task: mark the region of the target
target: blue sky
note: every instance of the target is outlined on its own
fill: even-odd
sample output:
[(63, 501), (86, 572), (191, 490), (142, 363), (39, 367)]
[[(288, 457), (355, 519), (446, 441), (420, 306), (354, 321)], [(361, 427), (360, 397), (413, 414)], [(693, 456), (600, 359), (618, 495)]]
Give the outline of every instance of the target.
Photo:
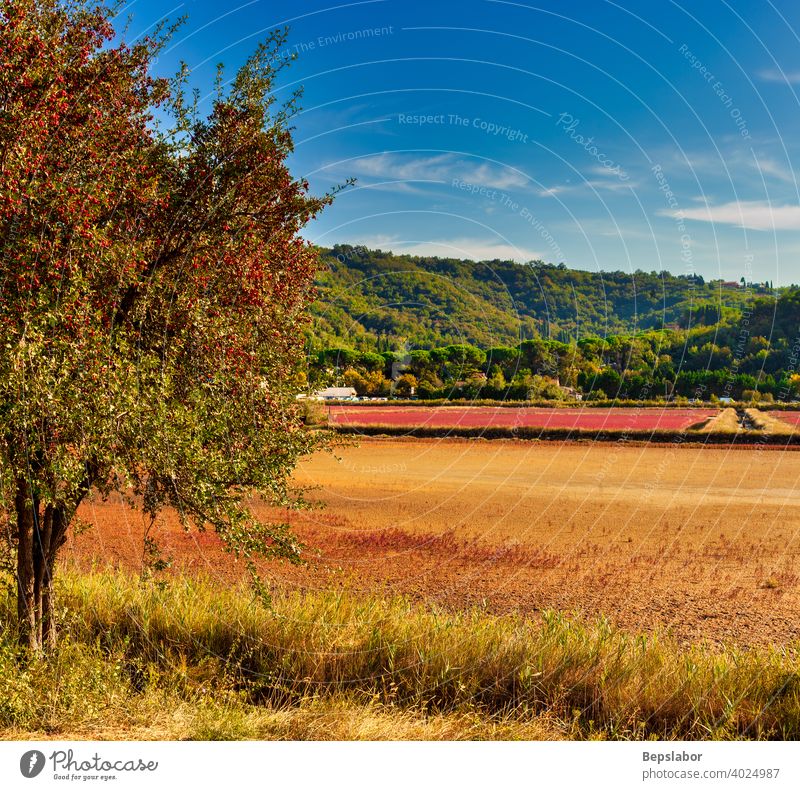
[(595, 0), (581, 2), (478, 0), (455, 2), (384, 0), (346, 3), (169, 1), (137, 0), (125, 8), (132, 15), (131, 36), (164, 16), (189, 18), (155, 68), (172, 74), (181, 58), (192, 70), (191, 82), (206, 96), (218, 62), (225, 62), (230, 76), (269, 30), (287, 24), (292, 28), (288, 47), (299, 56), (278, 87), (279, 97), (304, 85), (303, 112), (297, 117), (292, 170), (321, 192), (353, 175), (359, 180), (305, 234), (316, 243), (348, 242), (397, 251), (481, 259), (542, 259), (588, 270), (662, 270), (739, 280), (800, 282), (800, 192), (796, 177), (800, 153), (800, 4), (789, 0), (647, 2)]

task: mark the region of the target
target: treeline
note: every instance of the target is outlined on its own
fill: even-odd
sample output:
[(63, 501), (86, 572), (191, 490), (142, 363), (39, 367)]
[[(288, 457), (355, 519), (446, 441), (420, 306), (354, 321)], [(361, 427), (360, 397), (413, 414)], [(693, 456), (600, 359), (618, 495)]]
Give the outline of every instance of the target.
[(342, 348), (325, 349), (311, 359), (310, 380), (313, 389), (333, 384), (353, 387), (359, 396), (434, 399), (566, 400), (580, 398), (588, 399), (653, 400), (674, 397), (701, 399), (727, 397), (739, 400), (783, 400), (796, 397), (800, 391), (800, 375), (786, 370), (764, 371), (762, 362), (768, 361), (772, 367), (787, 350), (772, 350), (764, 357), (757, 338), (738, 366), (725, 366), (726, 348), (712, 343), (687, 347), (665, 333), (653, 332), (633, 338), (615, 336), (604, 340), (592, 338), (572, 345), (542, 339), (525, 341), (514, 347), (499, 346), (485, 350), (469, 345), (454, 345), (428, 350), (415, 350), (408, 352), (363, 352)]
[(628, 334), (592, 335), (565, 342), (540, 336), (512, 344), (480, 345), (462, 342), (421, 349), (405, 338), (405, 349), (361, 350), (341, 344), (315, 350), (310, 342), (310, 385), (338, 384), (353, 387), (360, 396), (432, 399), (456, 399), (552, 400), (587, 399), (653, 400), (679, 397), (703, 400), (722, 398), (787, 402), (800, 395), (800, 335), (800, 290), (784, 289), (778, 297), (759, 294), (755, 289), (743, 288), (749, 295), (736, 310), (718, 311), (715, 322), (705, 323), (711, 308), (703, 306), (703, 319), (685, 328), (653, 329)]
[(392, 396), (404, 398), (414, 396), (424, 399), (458, 398), (525, 399), (560, 399), (568, 396), (568, 391), (560, 383), (574, 381), (575, 377), (569, 347), (553, 341), (532, 340), (523, 342), (516, 347), (495, 347), (485, 351), (472, 345), (458, 344), (427, 350), (422, 349), (405, 352), (361, 352), (343, 348), (327, 349), (318, 353), (312, 364), (312, 383), (319, 385), (336, 382), (355, 389), (359, 396), (385, 397)]

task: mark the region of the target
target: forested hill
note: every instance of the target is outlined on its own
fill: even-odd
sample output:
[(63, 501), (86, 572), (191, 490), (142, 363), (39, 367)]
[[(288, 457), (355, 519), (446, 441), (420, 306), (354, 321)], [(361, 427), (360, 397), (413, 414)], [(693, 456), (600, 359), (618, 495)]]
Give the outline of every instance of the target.
[(692, 275), (674, 275), (667, 272), (588, 272), (538, 261), (525, 264), (496, 260), (482, 262), (402, 255), (346, 245), (321, 250), (325, 268), (318, 278), (319, 297), (314, 309), (313, 344), (319, 348), (343, 345), (357, 350), (393, 350), (404, 344), (415, 348), (434, 348), (463, 342), (485, 348), (500, 345), (513, 345), (525, 339), (539, 337), (568, 342), (582, 337), (633, 334), (641, 330), (709, 325), (736, 315), (746, 300), (769, 292), (769, 282), (745, 288)]

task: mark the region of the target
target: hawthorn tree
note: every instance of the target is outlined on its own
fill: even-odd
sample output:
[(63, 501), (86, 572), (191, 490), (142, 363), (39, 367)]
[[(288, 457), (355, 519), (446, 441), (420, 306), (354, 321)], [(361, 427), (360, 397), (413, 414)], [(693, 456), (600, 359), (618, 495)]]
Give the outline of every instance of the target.
[(307, 183), (292, 178), (285, 161), (292, 150), (291, 120), (296, 111), (297, 94), (278, 104), (273, 94), (276, 74), (285, 66), (285, 31), (274, 32), (225, 88), (221, 78), (207, 117), (186, 99), (185, 76), (169, 82), (149, 76), (153, 60), (171, 31), (165, 30), (132, 45), (115, 43), (111, 10), (76, 0), (0, 0), (0, 507), (7, 515), (9, 542), (15, 552), (20, 639), (37, 652), (56, 642), (53, 583), (56, 559), (82, 500), (93, 490), (136, 496), (151, 518), (165, 506), (175, 507), (186, 527), (216, 528), (227, 546), (253, 568), (257, 555), (299, 559), (300, 547), (287, 525), (258, 522), (248, 504), (255, 494), (287, 507), (300, 501), (288, 478), (297, 461), (320, 441), (303, 427), (291, 384), (303, 346), (303, 327), (317, 265), (316, 253), (299, 235), (303, 226), (333, 198), (309, 196)]

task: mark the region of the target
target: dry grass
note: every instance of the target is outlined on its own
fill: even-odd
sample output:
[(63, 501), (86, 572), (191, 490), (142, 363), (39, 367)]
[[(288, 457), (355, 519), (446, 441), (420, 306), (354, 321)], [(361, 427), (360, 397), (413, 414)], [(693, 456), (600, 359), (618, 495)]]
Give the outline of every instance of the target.
[(452, 741), (475, 740), (556, 740), (565, 738), (565, 728), (543, 716), (523, 720), (510, 717), (485, 717), (472, 713), (457, 713), (433, 715), (340, 697), (303, 699), (295, 706), (273, 707), (268, 704), (255, 705), (229, 700), (212, 701), (159, 694), (147, 694), (129, 697), (123, 709), (106, 708), (102, 715), (88, 719), (75, 715), (62, 719), (51, 718), (45, 721), (46, 729), (0, 728), (0, 740), (282, 740), (305, 741), (399, 740)]
[(733, 408), (725, 408), (716, 416), (711, 418), (699, 428), (699, 432), (708, 433), (729, 433), (733, 434), (741, 432), (742, 430), (736, 410)]
[[(479, 610), (452, 614), (412, 605), (405, 599), (362, 598), (348, 594), (278, 595), (270, 611), (243, 589), (226, 589), (188, 578), (165, 585), (142, 584), (126, 575), (99, 574), (85, 577), (69, 574), (61, 582), (61, 600), (72, 614), (60, 649), (50, 659), (26, 662), (16, 652), (10, 632), (4, 630), (0, 644), (0, 727), (6, 737), (269, 738), (637, 738), (797, 738), (800, 734), (800, 662), (793, 650), (717, 648), (702, 644), (683, 649), (666, 636), (624, 634), (602, 620), (588, 624), (553, 612), (534, 619), (490, 615)], [(9, 599), (2, 617), (7, 622)]]
[(775, 417), (768, 413), (754, 408), (744, 410), (757, 430), (768, 434), (789, 436), (796, 433), (795, 428), (788, 423)]

